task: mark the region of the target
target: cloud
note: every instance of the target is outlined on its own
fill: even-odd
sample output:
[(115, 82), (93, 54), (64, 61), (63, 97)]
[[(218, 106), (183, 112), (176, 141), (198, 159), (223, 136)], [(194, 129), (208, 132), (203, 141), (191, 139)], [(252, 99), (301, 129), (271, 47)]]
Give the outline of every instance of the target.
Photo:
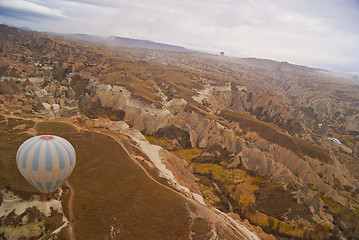
[(69, 18), (64, 13), (57, 9), (49, 8), (38, 4), (23, 0), (0, 0), (0, 15), (12, 18), (16, 18), (25, 20), (28, 19), (37, 19), (50, 18), (54, 19), (65, 18)]
[(64, 2), (82, 4), (90, 5), (95, 6), (107, 7), (109, 8), (118, 7), (121, 5), (121, 1), (103, 0), (100, 1), (96, 0), (59, 0), (57, 1)]
[[(292, 63), (319, 67), (324, 66), (336, 66), (341, 69), (352, 68), (358, 71), (359, 61), (359, 29), (357, 24), (359, 20), (359, 4), (357, 0), (305, 0), (301, 1), (293, 0), (181, 0), (101, 0), (55, 0), (51, 1), (37, 0), (0, 0), (0, 15), (10, 17), (17, 23), (30, 28), (34, 25), (39, 30), (67, 33), (85, 33), (109, 36), (111, 35), (150, 40), (184, 46), (188, 48), (213, 52), (225, 51), (228, 56), (269, 58), (280, 61), (287, 61)], [(20, 23), (18, 19), (30, 19)], [(51, 21), (40, 21), (40, 19), (48, 19)]]

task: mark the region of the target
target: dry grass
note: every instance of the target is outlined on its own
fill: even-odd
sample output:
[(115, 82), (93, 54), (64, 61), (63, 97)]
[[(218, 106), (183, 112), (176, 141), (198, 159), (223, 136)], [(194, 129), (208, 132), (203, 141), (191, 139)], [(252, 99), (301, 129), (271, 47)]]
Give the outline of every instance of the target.
[[(147, 177), (144, 173), (129, 157), (118, 143), (110, 137), (95, 132), (83, 132), (79, 133), (70, 125), (52, 121), (48, 121), (37, 124), (37, 134), (56, 134), (65, 138), (75, 147), (77, 154), (77, 163), (74, 171), (68, 180), (75, 190), (74, 201), (74, 214), (73, 225), (77, 239), (105, 239), (110, 236), (112, 227), (112, 233), (117, 233), (121, 239), (182, 239), (189, 234), (189, 228), (187, 208), (184, 200), (174, 193), (158, 185)], [(0, 146), (0, 189), (7, 186), (16, 193), (25, 198), (38, 193), (21, 175), (16, 166), (15, 154), (21, 143), (31, 136), (26, 134), (2, 132)], [(5, 125), (1, 125), (2, 129), (6, 131)], [(68, 200), (65, 195), (64, 206)]]
[(68, 124), (59, 122), (46, 121), (44, 122), (39, 122), (36, 127), (36, 132), (37, 130), (38, 135), (44, 134), (48, 134), (59, 135), (63, 134), (76, 132), (76, 129), (72, 126)]
[(109, 56), (106, 52), (98, 51), (99, 56), (103, 60), (99, 60), (100, 65), (96, 67), (93, 66), (83, 69), (99, 76), (101, 81), (108, 84), (121, 85), (131, 92), (133, 97), (138, 98), (150, 104), (160, 106), (161, 98), (157, 93), (156, 85), (161, 86), (163, 92), (167, 97), (171, 98), (174, 96), (183, 98), (187, 101), (191, 101), (192, 96), (196, 94), (195, 89), (202, 88), (199, 82), (203, 75), (199, 72), (149, 61), (148, 62), (120, 57)]
[[(104, 239), (111, 233), (111, 226), (120, 231), (120, 237), (124, 239), (182, 239), (188, 232), (187, 217), (187, 212), (184, 201), (175, 194), (159, 186), (148, 178), (137, 165), (135, 165), (118, 143), (108, 136), (92, 132), (66, 133), (61, 134), (74, 145), (77, 153), (77, 163), (74, 171), (68, 180), (75, 190), (74, 203), (74, 225), (76, 239)], [(46, 127), (51, 128), (51, 124), (56, 128), (57, 123), (48, 123)]]
[(16, 120), (14, 119), (9, 121), (9, 125), (5, 122), (1, 122), (0, 125), (1, 130), (0, 135), (0, 189), (7, 188), (12, 191), (13, 191), (21, 197), (25, 199), (29, 199), (31, 195), (39, 192), (30, 184), (25, 180), (19, 171), (16, 164), (16, 153), (21, 144), (26, 140), (32, 136), (19, 130), (13, 131), (12, 130), (16, 125), (27, 124), (27, 126), (23, 131), (34, 125), (34, 122), (30, 121)]

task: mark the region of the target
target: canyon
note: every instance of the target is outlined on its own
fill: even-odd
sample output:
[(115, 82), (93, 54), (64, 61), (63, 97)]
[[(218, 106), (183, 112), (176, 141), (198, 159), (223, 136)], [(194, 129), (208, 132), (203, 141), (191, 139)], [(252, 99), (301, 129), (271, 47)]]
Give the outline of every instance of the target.
[[(250, 230), (260, 239), (273, 239), (354, 238), (358, 236), (359, 151), (359, 85), (354, 76), (332, 74), (326, 71), (269, 60), (246, 58), (242, 59), (191, 52), (182, 52), (109, 46), (55, 35), (24, 31), (1, 25), (0, 42), (1, 146), (3, 150), (1, 172), (6, 171), (5, 163), (11, 162), (11, 154), (5, 154), (12, 140), (15, 148), (28, 135), (49, 131), (65, 135), (78, 147), (82, 158), (90, 158), (92, 165), (101, 160), (108, 168), (118, 154), (114, 149), (103, 156), (86, 154), (85, 143), (94, 148), (101, 141), (114, 147), (119, 140), (127, 160), (141, 167), (134, 174), (142, 179), (146, 178), (143, 172), (165, 187), (166, 191), (147, 179), (143, 181), (168, 199), (175, 199), (169, 215), (182, 211), (167, 234), (159, 235), (163, 230), (153, 230), (152, 235), (165, 239), (175, 236), (186, 239), (251, 239)], [(108, 237), (115, 240), (125, 235), (129, 239), (140, 239), (141, 233), (132, 235), (125, 229), (132, 229), (120, 215), (124, 208), (120, 206), (116, 214), (110, 214), (108, 208), (97, 211), (85, 201), (91, 194), (85, 190), (93, 187), (85, 183), (85, 176), (75, 169), (74, 176), (68, 180), (75, 189), (74, 208), (75, 221), (73, 227), (76, 238), (89, 237), (97, 231), (95, 227), (86, 234), (87, 213), (83, 209), (92, 210), (105, 219), (103, 225), (110, 229)], [(9, 201), (7, 195), (11, 193), (28, 200), (37, 194), (28, 187), (10, 184), (19, 177), (10, 175), (1, 179), (2, 205)], [(141, 190), (137, 198), (125, 194), (129, 199), (120, 198), (119, 202), (134, 206), (139, 201), (136, 213), (144, 221), (139, 224), (143, 227), (151, 213), (146, 213), (146, 199), (154, 195)], [(115, 173), (108, 173), (108, 177), (101, 177), (94, 190), (102, 193), (100, 182), (105, 185), (117, 178)], [(119, 178), (117, 194), (132, 190), (131, 182)], [(166, 217), (160, 214), (164, 209), (158, 204), (153, 209), (157, 223), (162, 224)], [(2, 225), (10, 226), (11, 214), (1, 216)], [(55, 213), (58, 228), (67, 211)], [(64, 187), (65, 197), (57, 196), (57, 200), (68, 201), (69, 189)], [(84, 163), (78, 168), (85, 172), (90, 171), (92, 166)], [(52, 236), (53, 226), (45, 229), (42, 233)], [(341, 145), (329, 141), (329, 137), (340, 139)], [(94, 205), (103, 207), (105, 203), (92, 199)], [(96, 176), (112, 171), (103, 167)], [(111, 199), (118, 195), (110, 193), (103, 199)], [(11, 236), (1, 226), (2, 236)], [(246, 226), (246, 230), (240, 231), (239, 223)], [(113, 199), (108, 206), (117, 205)], [(42, 221), (49, 218), (41, 214)], [(125, 175), (131, 178), (130, 169)], [(133, 221), (137, 218), (126, 216)]]

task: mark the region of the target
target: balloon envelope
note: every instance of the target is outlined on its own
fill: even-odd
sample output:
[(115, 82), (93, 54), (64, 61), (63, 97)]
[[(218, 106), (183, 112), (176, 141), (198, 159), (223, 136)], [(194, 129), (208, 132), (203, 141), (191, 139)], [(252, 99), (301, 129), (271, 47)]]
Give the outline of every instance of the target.
[(338, 139), (334, 138), (327, 138), (333, 142), (338, 143), (336, 144), (341, 145), (341, 143)]
[(33, 137), (25, 141), (19, 148), (17, 152), (16, 159), (18, 168), (21, 173), (32, 185), (45, 194), (53, 192), (69, 177), (73, 170), (76, 162), (76, 155), (73, 146), (66, 140), (60, 137), (51, 135), (42, 135)]

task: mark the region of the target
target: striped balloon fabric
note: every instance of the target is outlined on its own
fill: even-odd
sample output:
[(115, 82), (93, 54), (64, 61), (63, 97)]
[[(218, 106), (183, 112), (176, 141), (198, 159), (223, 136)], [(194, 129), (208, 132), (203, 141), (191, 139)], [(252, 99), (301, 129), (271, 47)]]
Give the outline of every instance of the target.
[(331, 141), (334, 142), (339, 145), (341, 145), (341, 143), (338, 139), (334, 138), (327, 138)]
[(60, 137), (51, 135), (42, 135), (33, 137), (25, 141), (19, 148), (17, 152), (16, 159), (18, 168), (22, 175), (36, 188), (45, 194), (53, 192), (69, 177), (73, 170), (76, 162), (76, 155), (73, 146), (66, 140)]

